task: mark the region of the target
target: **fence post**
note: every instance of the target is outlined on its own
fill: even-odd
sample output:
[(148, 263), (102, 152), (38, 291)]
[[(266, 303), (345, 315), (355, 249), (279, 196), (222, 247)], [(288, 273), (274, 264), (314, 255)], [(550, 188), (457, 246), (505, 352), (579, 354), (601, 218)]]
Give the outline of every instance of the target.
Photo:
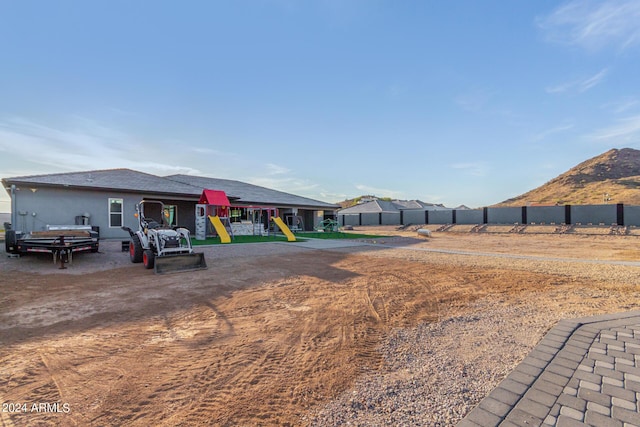
[(616, 221), (619, 226), (624, 226), (624, 206), (622, 203), (618, 203), (617, 206), (617, 221)]
[(528, 223), (527, 218), (527, 208), (526, 206), (522, 206), (522, 213), (521, 220), (521, 224), (526, 224)]
[(565, 205), (565, 224), (570, 225), (568, 224), (572, 224), (571, 213), (571, 205)]
[(457, 219), (456, 214), (456, 210), (454, 210), (456, 209), (452, 210), (452, 223), (455, 224), (456, 224)]
[(483, 224), (488, 224), (488, 207), (484, 207), (483, 210)]
[(425, 210), (425, 224), (429, 224), (429, 211), (427, 210)]

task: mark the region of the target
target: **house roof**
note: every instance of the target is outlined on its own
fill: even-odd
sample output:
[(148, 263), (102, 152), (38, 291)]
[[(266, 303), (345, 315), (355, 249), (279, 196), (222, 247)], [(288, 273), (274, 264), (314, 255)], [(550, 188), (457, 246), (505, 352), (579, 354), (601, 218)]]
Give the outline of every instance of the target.
[(162, 177), (133, 170), (121, 168), (117, 169), (100, 170), (3, 178), (2, 182), (5, 188), (12, 184), (21, 185), (64, 187), (79, 188), (93, 190), (116, 190), (130, 192), (136, 192), (198, 199), (204, 189), (220, 190), (225, 192), (229, 199), (246, 204), (271, 205), (286, 207), (294, 207), (333, 210), (339, 206), (304, 197), (262, 187), (238, 181), (185, 175), (174, 175), (166, 177)]
[(399, 212), (400, 209), (393, 202), (389, 201), (377, 200), (362, 203), (348, 208), (342, 209), (338, 212), (341, 214), (370, 213), (390, 213)]
[(5, 187), (9, 184), (29, 184), (51, 186), (75, 187), (89, 189), (119, 190), (124, 191), (142, 192), (158, 194), (168, 194), (186, 196), (200, 196), (202, 189), (157, 176), (129, 169), (109, 169), (107, 170), (100, 170), (27, 176), (7, 178), (2, 179)]
[(172, 175), (166, 177), (167, 179), (186, 184), (202, 189), (204, 188), (220, 190), (224, 191), (228, 196), (238, 198), (238, 202), (245, 204), (265, 204), (282, 206), (301, 207), (308, 207), (326, 209), (338, 209), (338, 205), (328, 203), (267, 188), (234, 180), (204, 177), (188, 175)]

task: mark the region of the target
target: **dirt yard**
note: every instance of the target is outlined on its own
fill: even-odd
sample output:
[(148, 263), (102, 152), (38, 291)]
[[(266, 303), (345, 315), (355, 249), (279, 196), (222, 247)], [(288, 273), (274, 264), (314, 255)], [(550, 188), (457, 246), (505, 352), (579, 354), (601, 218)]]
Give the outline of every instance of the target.
[[(477, 369), (490, 364), (499, 372), (490, 379), (477, 378), (478, 388), (451, 395), (452, 404), (464, 408), (452, 415), (434, 415), (434, 425), (451, 425), (476, 403), (523, 357), (558, 319), (640, 308), (640, 266), (606, 263), (611, 260), (640, 261), (639, 236), (503, 235), (435, 233), (431, 239), (417, 238), (415, 232), (396, 233), (389, 228), (376, 231), (398, 235), (367, 240), (368, 245), (322, 250), (311, 249), (284, 243), (223, 246), (204, 248), (209, 270), (160, 276), (128, 262), (128, 254), (120, 251), (119, 242), (102, 243), (101, 253), (76, 256), (67, 270), (58, 270), (47, 257), (31, 256), (13, 260), (0, 253), (0, 418), (3, 426), (52, 425), (222, 425), (307, 425), (338, 424), (325, 414), (346, 393), (356, 393), (363, 378), (384, 378), (394, 363), (383, 350), (391, 336), (426, 325), (445, 327), (447, 321), (478, 315), (509, 327), (474, 329), (472, 320), (449, 332), (429, 335), (430, 347)], [(427, 401), (443, 393), (434, 385), (433, 395), (421, 396)], [(598, 260), (604, 263), (573, 262), (564, 258)], [(483, 253), (476, 256), (462, 253), (430, 252), (434, 250)]]

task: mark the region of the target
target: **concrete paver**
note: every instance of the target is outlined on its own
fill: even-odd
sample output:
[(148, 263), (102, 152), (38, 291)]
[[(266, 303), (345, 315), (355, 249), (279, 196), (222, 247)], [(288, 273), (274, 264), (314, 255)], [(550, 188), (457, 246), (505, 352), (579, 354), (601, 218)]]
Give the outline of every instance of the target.
[(592, 426), (599, 427), (616, 426), (623, 427), (640, 426), (640, 311), (631, 312), (568, 320), (563, 320), (545, 336), (532, 352), (473, 410), (457, 425), (465, 427), (517, 426)]

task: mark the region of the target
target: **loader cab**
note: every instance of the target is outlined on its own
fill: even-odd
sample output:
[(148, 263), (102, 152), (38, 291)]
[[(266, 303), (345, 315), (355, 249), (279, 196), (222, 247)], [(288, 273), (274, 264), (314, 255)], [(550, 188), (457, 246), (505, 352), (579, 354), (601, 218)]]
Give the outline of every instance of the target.
[(167, 227), (169, 223), (167, 216), (167, 212), (162, 202), (154, 200), (142, 200), (137, 206), (137, 215), (139, 216), (140, 228), (144, 230), (149, 229), (154, 229)]

